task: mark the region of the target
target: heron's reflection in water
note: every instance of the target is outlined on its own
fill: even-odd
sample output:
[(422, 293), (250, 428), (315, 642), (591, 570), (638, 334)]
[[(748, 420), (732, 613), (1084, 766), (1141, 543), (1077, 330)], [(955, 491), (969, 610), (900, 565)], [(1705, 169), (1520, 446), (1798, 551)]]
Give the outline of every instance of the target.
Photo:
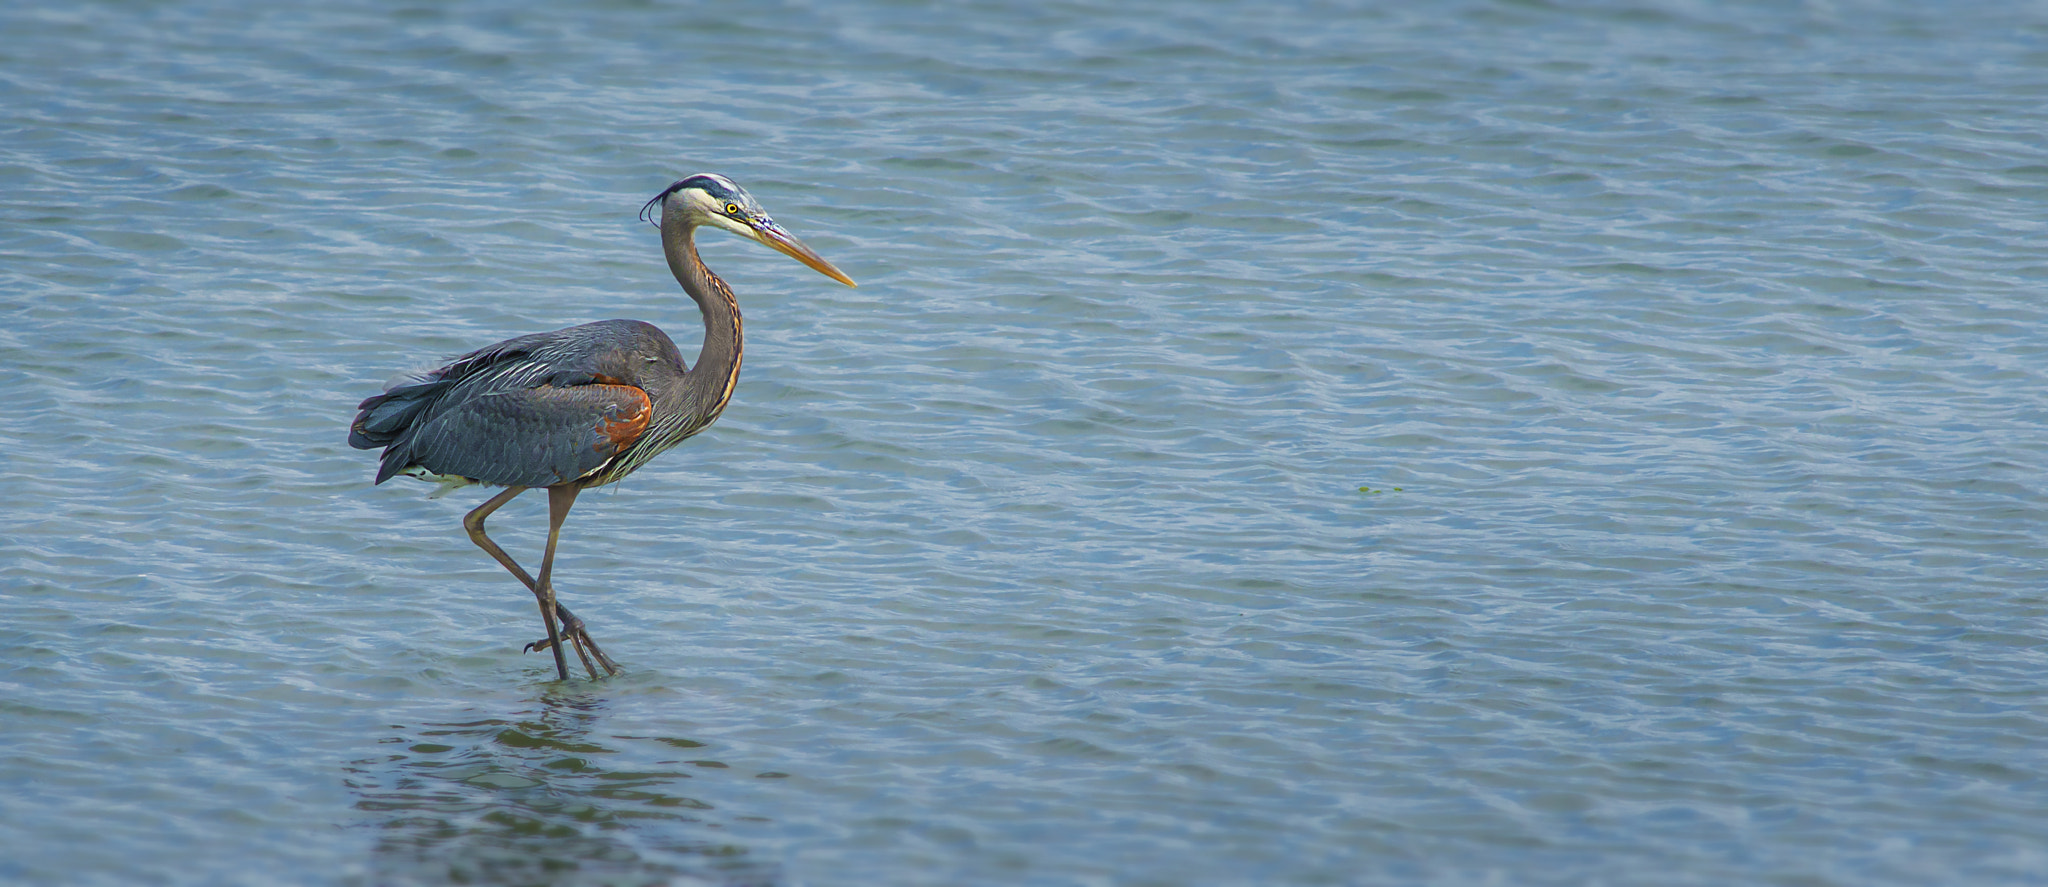
[(371, 826), (381, 829), (368, 884), (661, 884), (767, 885), (778, 881), (778, 866), (756, 860), (725, 835), (718, 811), (687, 793), (693, 773), (724, 773), (723, 765), (690, 753), (702, 744), (682, 738), (593, 737), (605, 703), (589, 698), (542, 698), (531, 711), (450, 723), (392, 726), (388, 755), (357, 761), (345, 769)]

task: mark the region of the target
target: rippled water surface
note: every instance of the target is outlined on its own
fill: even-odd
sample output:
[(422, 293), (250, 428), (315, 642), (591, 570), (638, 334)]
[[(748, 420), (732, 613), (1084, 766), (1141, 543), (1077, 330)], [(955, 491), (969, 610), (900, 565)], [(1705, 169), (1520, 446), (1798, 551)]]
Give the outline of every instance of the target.
[[(2048, 881), (2048, 500), (2048, 146), (2048, 9), (2024, 4), (975, 4), (92, 4), (0, 6), (0, 604), (0, 882), (27, 884), (1992, 884)], [(699, 323), (634, 210), (671, 180), (724, 171), (863, 285), (847, 290), (765, 249), (707, 233), (705, 252), (747, 311), (748, 360), (732, 407), (713, 430), (577, 504), (558, 565), (564, 595), (629, 672), (608, 682), (554, 681), (530, 596), (467, 540), (458, 522), (478, 491), (428, 501), (416, 481), (371, 486), (374, 456), (345, 445), (352, 407), (395, 372), (517, 334), (618, 316), (659, 322), (694, 355)], [(537, 562), (546, 508), (529, 493), (492, 523), (516, 557)]]

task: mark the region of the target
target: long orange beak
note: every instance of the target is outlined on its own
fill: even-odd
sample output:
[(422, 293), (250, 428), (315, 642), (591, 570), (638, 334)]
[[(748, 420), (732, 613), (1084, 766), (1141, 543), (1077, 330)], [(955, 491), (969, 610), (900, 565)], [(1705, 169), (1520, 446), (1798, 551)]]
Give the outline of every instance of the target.
[(754, 221), (749, 226), (759, 241), (801, 262), (814, 270), (850, 287), (858, 286), (852, 279), (810, 248), (773, 222)]

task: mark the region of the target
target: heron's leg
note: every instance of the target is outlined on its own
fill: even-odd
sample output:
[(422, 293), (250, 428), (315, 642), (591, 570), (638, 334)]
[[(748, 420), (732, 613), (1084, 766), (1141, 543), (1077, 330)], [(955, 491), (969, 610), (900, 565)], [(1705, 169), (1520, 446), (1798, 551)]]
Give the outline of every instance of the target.
[(562, 625), (561, 634), (525, 645), (528, 651), (554, 649), (560, 658), (560, 641), (565, 640), (573, 645), (587, 672), (594, 679), (598, 678), (597, 667), (602, 667), (609, 676), (619, 672), (618, 664), (608, 656), (588, 633), (584, 623), (556, 600), (551, 578), (553, 553), (559, 537), (559, 530), (581, 488), (568, 485), (550, 486), (550, 533), (541, 575), (545, 588), (535, 583), (527, 583), (539, 596), (545, 591), (544, 606), (552, 606)]
[[(549, 543), (542, 570), (542, 577), (548, 601), (552, 604), (561, 624), (561, 640), (566, 640), (574, 649), (592, 680), (598, 679), (597, 666), (601, 665), (608, 675), (618, 674), (617, 664), (605, 654), (588, 633), (584, 623), (559, 602), (550, 577), (552, 570), (552, 554), (558, 539), (560, 525), (564, 522), (580, 488), (568, 486), (550, 487), (551, 525)], [(531, 651), (551, 647), (559, 649), (557, 640), (545, 639), (528, 646)]]
[[(551, 642), (554, 647), (559, 680), (567, 680), (566, 659), (561, 651), (551, 593), (544, 596), (534, 579), (485, 533), (484, 522), (496, 510), (528, 488), (513, 486), (506, 489), (467, 514), (462, 521), (473, 542), (488, 553), (536, 595)], [(555, 535), (551, 530), (546, 556), (551, 561)], [(553, 528), (558, 529), (560, 523), (558, 519), (551, 521)], [(542, 576), (546, 578), (547, 570), (544, 564)]]
[[(464, 524), (474, 542), (490, 554), (539, 599), (540, 595), (534, 579), (493, 541), (484, 534), (483, 522), (493, 511), (527, 488), (508, 488), (505, 492), (480, 506), (465, 517)], [(598, 663), (610, 674), (618, 673), (617, 663), (600, 650), (584, 629), (582, 621), (569, 612), (565, 607), (556, 602), (555, 609), (562, 627), (561, 634), (576, 646), (579, 657), (585, 659), (585, 665), (594, 677), (596, 672), (590, 668), (589, 655), (594, 654)], [(544, 639), (527, 645), (525, 651), (534, 652), (554, 647), (554, 640)], [(589, 647), (590, 653), (583, 652), (585, 644)], [(558, 667), (558, 672), (566, 670)]]
[[(562, 484), (548, 487), (550, 516), (549, 531), (541, 568), (535, 589), (542, 600), (541, 605), (548, 612), (549, 646), (553, 651), (559, 665), (563, 659), (561, 636), (556, 634), (555, 615), (561, 609), (551, 582), (552, 564), (559, 539), (560, 529), (581, 489), (571, 484)], [(597, 678), (597, 673), (583, 644), (589, 639), (577, 620), (577, 629), (565, 634), (575, 644), (578, 655), (593, 680)]]

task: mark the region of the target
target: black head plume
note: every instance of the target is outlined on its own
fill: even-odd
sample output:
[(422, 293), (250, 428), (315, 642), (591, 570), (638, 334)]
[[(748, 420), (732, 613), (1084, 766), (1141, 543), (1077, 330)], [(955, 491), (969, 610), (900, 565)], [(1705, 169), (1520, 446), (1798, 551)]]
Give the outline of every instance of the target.
[(644, 204), (640, 214), (641, 219), (659, 227), (659, 221), (649, 213), (668, 196), (687, 187), (693, 187), (704, 191), (716, 201), (726, 201), (740, 199), (743, 204), (751, 200), (742, 197), (743, 193), (730, 179), (714, 174), (700, 173), (675, 182)]
[(644, 204), (639, 216), (641, 220), (646, 221), (658, 228), (659, 224), (658, 220), (650, 216), (650, 211), (668, 196), (685, 186), (691, 180), (685, 179), (673, 183)]

